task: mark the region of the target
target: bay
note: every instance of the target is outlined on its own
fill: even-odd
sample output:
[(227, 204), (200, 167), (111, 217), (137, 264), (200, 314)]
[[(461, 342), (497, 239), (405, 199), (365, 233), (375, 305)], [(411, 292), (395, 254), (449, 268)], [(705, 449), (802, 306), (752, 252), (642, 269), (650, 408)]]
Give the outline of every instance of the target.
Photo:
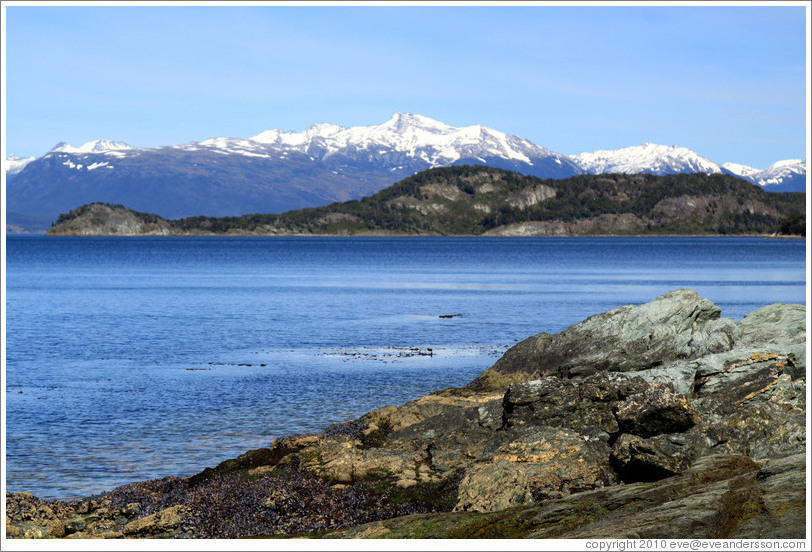
[(805, 241), (749, 238), (73, 238), (8, 236), (6, 266), (6, 472), (9, 491), (26, 490), (42, 497), (67, 499), (106, 491), (124, 483), (170, 475), (188, 475), (289, 434), (318, 431), (387, 404), (402, 404), (433, 390), (468, 384), (517, 341), (542, 331), (555, 333), (592, 315), (625, 304), (640, 304), (673, 289), (692, 288), (722, 308), (722, 316), (738, 319), (754, 309), (774, 302), (805, 303)]

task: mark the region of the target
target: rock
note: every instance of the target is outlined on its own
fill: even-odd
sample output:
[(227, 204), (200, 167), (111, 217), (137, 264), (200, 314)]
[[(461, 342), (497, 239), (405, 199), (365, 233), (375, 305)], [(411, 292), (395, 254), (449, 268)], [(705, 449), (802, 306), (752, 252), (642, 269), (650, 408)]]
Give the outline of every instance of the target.
[[(759, 466), (746, 457), (734, 455), (712, 455), (703, 458), (683, 474), (655, 482), (613, 486), (487, 513), (462, 512), (411, 516), (381, 521), (327, 534), (327, 538), (412, 538), (416, 535), (431, 538), (554, 538), (603, 539), (766, 538), (805, 539), (805, 460), (802, 455), (771, 463), (759, 470)], [(796, 485), (794, 493), (790, 489), (791, 484)]]
[(504, 396), (504, 422), (506, 427), (519, 427), (529, 425), (541, 425), (572, 429), (589, 438), (607, 440), (610, 435), (619, 432), (617, 420), (613, 410), (616, 404), (630, 396), (641, 393), (649, 387), (644, 380), (624, 374), (611, 374), (603, 372), (582, 379), (572, 380), (563, 380), (554, 376), (523, 383), (512, 384)]
[(66, 532), (65, 526), (63, 522), (57, 519), (50, 519), (45, 524), (45, 532), (48, 537), (53, 538), (60, 538), (65, 536)]
[(648, 383), (655, 383), (671, 387), (675, 393), (685, 395), (690, 395), (694, 390), (697, 368), (696, 361), (677, 361), (666, 366), (657, 368), (651, 368), (646, 370), (627, 372), (625, 374), (631, 377), (638, 377)]
[(84, 519), (79, 518), (75, 518), (69, 520), (64, 523), (65, 532), (68, 534), (84, 531), (87, 525)]
[(561, 497), (571, 493), (602, 486), (615, 482), (606, 463), (606, 445), (602, 443), (591, 443), (586, 441), (575, 431), (544, 427), (530, 431), (523, 431), (498, 448), (488, 463), (475, 463), (467, 469), (459, 487), (459, 499), (454, 510), (493, 511), (535, 501)]
[(697, 395), (704, 396), (719, 392), (735, 385), (746, 384), (754, 379), (759, 372), (776, 376), (782, 373), (790, 366), (796, 366), (795, 362), (784, 352), (767, 352), (762, 348), (738, 348), (721, 354), (707, 356), (692, 362), (696, 369), (694, 391)]
[(483, 512), (499, 510), (533, 502), (532, 494), (529, 487), (528, 470), (514, 462), (498, 461), (480, 465), (475, 465), (467, 471), (460, 485), (459, 498), (454, 511), (476, 511)]
[(694, 409), (689, 405), (686, 397), (675, 393), (668, 387), (654, 383), (645, 391), (618, 404), (615, 410), (615, 415), (621, 432), (640, 436), (645, 438), (665, 433), (674, 433), (686, 431), (701, 421)]
[(645, 439), (636, 435), (622, 434), (614, 444), (610, 457), (610, 462), (620, 475), (622, 480), (627, 483), (645, 481), (655, 481), (676, 475), (684, 469), (686, 462), (678, 455), (671, 453), (664, 447), (658, 446), (660, 442)]
[(112, 519), (97, 519), (95, 520), (88, 520), (85, 531), (91, 534), (100, 534), (115, 530), (118, 526), (117, 521)]
[(503, 414), (504, 416), (503, 399), (498, 399), (500, 400), (491, 401), (479, 407), (477, 411), (479, 418), (478, 422), (481, 427), (490, 430), (499, 430), (503, 425)]
[(763, 386), (757, 386), (757, 392), (748, 393), (745, 400), (736, 402), (742, 395), (741, 387), (734, 388), (729, 395), (726, 390), (694, 403), (700, 410), (700, 415), (708, 419), (708, 430), (718, 428), (727, 432), (724, 445), (739, 453), (746, 454), (759, 461), (780, 458), (806, 452), (806, 411), (805, 407), (806, 385), (804, 381), (793, 380), (785, 374)]
[(123, 534), (129, 536), (141, 536), (165, 534), (178, 531), (180, 525), (188, 515), (188, 510), (185, 506), (177, 505), (160, 511), (156, 513), (133, 521), (125, 525), (123, 530)]
[(806, 336), (806, 310), (803, 305), (783, 304), (773, 304), (758, 309), (746, 315), (736, 326), (733, 338), (738, 345), (755, 344), (762, 346), (769, 344), (786, 344), (804, 343)]
[[(610, 535), (614, 538), (685, 538), (688, 534), (695, 538), (727, 538), (731, 536), (740, 520), (752, 514), (752, 505), (757, 503), (760, 489), (755, 483), (755, 474), (759, 466), (745, 457), (737, 456), (709, 456), (698, 462), (682, 476), (665, 479), (654, 484), (637, 484), (636, 493), (617, 493), (603, 504), (613, 513), (566, 533), (567, 538), (605, 538)], [(639, 504), (632, 504), (632, 500), (639, 500)]]
[(747, 518), (740, 521), (734, 532), (736, 538), (765, 539), (777, 539), (788, 538), (788, 535), (797, 535), (793, 538), (805, 538), (806, 514), (805, 494), (806, 482), (804, 475), (806, 468), (806, 454), (796, 454), (769, 462), (757, 472), (756, 478), (760, 493), (757, 502)]
[(792, 482), (803, 481), (804, 463), (800, 457), (775, 468), (777, 473), (768, 477), (760, 476), (759, 466), (742, 455), (712, 455), (703, 458), (682, 474), (655, 482), (610, 486), (567, 496), (484, 513), (462, 511), (429, 515), (424, 514), (381, 521), (327, 534), (328, 538), (373, 538), (384, 535), (388, 538), (412, 538), (417, 535), (432, 538), (671, 538), (747, 538), (765, 529), (771, 520), (784, 519), (786, 524), (773, 527), (773, 538), (804, 538), (804, 522), (797, 523), (805, 513), (804, 484), (799, 485), (792, 498), (784, 502), (786, 512), (771, 511), (766, 505)]
[(141, 512), (141, 505), (138, 503), (128, 503), (122, 511), (123, 515), (130, 518), (138, 516)]
[(35, 527), (33, 528), (25, 529), (22, 534), (20, 538), (27, 539), (40, 539), (45, 538), (46, 534), (42, 529)]
[(543, 333), (523, 341), (507, 351), (503, 357), (473, 383), (474, 387), (489, 388), (513, 382), (537, 379), (550, 375), (561, 377), (581, 377), (603, 371), (627, 372), (654, 368), (677, 360), (695, 358), (706, 354), (728, 350), (733, 347), (733, 320), (719, 319), (720, 309), (691, 290), (676, 290), (668, 293), (640, 306), (628, 305), (594, 316), (555, 335)]
[(82, 501), (75, 507), (75, 511), (80, 514), (85, 514), (89, 513), (90, 509), (90, 505), (88, 501)]

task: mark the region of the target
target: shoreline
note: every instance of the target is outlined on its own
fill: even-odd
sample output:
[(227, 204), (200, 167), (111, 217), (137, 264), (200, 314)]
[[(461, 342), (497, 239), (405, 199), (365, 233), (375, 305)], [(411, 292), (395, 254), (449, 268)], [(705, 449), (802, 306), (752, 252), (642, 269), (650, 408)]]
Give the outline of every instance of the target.
[[(6, 495), (10, 537), (221, 538), (276, 535), (338, 538), (483, 537), (590, 538), (636, 534), (665, 507), (657, 492), (677, 493), (686, 505), (658, 526), (662, 538), (803, 538), (804, 501), (794, 501), (805, 477), (806, 307), (776, 304), (753, 311), (738, 322), (719, 317), (720, 309), (690, 290), (676, 290), (642, 305), (629, 305), (592, 316), (555, 335), (539, 334), (517, 343), (468, 386), (436, 391), (406, 404), (379, 408), (351, 421), (330, 426), (318, 433), (277, 438), (269, 448), (252, 450), (189, 477), (171, 477), (128, 484), (106, 493), (69, 502), (41, 500), (23, 491)], [(594, 510), (607, 499), (581, 501), (595, 493), (616, 497), (611, 510)], [(739, 491), (735, 498), (709, 490), (727, 482)], [(730, 499), (735, 505), (758, 501), (760, 510), (730, 510)], [(734, 516), (734, 525), (718, 526), (718, 515)], [(691, 511), (704, 507), (710, 514), (697, 518)], [(561, 523), (561, 508), (571, 521)], [(475, 520), (489, 520), (485, 525), (470, 525)]]
[(138, 237), (161, 238), (236, 237), (261, 238), (471, 238), (494, 239), (529, 239), (564, 238), (568, 239), (587, 238), (751, 238), (805, 240), (807, 236), (799, 235), (748, 234), (598, 234), (568, 235), (508, 236), (461, 234), (457, 235), (379, 233), (359, 234), (263, 234), (241, 233), (194, 233), (161, 235), (153, 234), (94, 234), (90, 235), (70, 234), (51, 234), (45, 233), (4, 234), (8, 237), (65, 237), (88, 238), (100, 237), (111, 238), (127, 238)]

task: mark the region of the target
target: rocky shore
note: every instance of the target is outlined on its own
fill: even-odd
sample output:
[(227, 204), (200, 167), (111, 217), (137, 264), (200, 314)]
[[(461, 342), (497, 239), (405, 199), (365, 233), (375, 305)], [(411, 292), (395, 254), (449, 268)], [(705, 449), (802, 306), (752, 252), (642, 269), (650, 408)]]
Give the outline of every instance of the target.
[(299, 536), (337, 538), (805, 538), (806, 436), (806, 308), (802, 305), (775, 304), (754, 311), (738, 322), (720, 317), (720, 309), (691, 290), (676, 290), (639, 306), (625, 306), (594, 316), (557, 334), (540, 334), (519, 342), (469, 386), (436, 392), (402, 406), (387, 406), (317, 434), (279, 438), (267, 449), (254, 450), (187, 478), (172, 477), (126, 485), (104, 495), (72, 502), (46, 501), (24, 492), (6, 493), (8, 538), (231, 538), (253, 536)]

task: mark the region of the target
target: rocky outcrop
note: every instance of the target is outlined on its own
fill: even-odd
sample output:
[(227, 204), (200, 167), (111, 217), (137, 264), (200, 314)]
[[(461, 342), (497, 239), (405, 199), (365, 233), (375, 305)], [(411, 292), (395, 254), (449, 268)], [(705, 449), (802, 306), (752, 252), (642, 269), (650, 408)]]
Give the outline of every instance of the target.
[(761, 467), (745, 456), (713, 455), (702, 458), (681, 474), (651, 483), (613, 486), (487, 513), (461, 512), (417, 515), (370, 523), (329, 534), (331, 538), (568, 538), (686, 539), (748, 538), (752, 539), (803, 538), (805, 531), (805, 455), (800, 454), (769, 462)]
[(503, 357), (473, 383), (478, 387), (496, 387), (516, 381), (524, 381), (550, 375), (566, 378), (584, 376), (601, 371), (626, 372), (645, 370), (682, 360), (730, 350), (734, 344), (732, 333), (735, 326), (732, 320), (720, 318), (720, 309), (690, 290), (676, 290), (641, 306), (629, 305), (593, 316), (555, 335), (541, 334), (528, 338), (507, 351)]
[(720, 309), (694, 292), (678, 289), (639, 306), (625, 306), (590, 318), (556, 335), (540, 334), (520, 342), (468, 387), (434, 393), (402, 406), (387, 406), (318, 434), (287, 437), (191, 477), (130, 485), (108, 494), (94, 525), (71, 504), (52, 508), (53, 516), (30, 513), (34, 506), (9, 508), (12, 535), (61, 536), (52, 518), (82, 534), (133, 537), (177, 536), (224, 537), (270, 534), (306, 534), (343, 529), (330, 537), (654, 537), (761, 537), (804, 538), (805, 491), (806, 310), (802, 305), (772, 305), (756, 310), (738, 322), (720, 317)]
[(512, 223), (496, 227), (487, 231), (482, 235), (492, 237), (565, 237), (591, 235), (630, 235), (650, 233), (651, 221), (631, 213), (623, 213), (621, 214), (604, 214), (572, 221), (553, 220)]
[(136, 212), (119, 205), (113, 205), (101, 203), (96, 203), (83, 206), (59, 217), (56, 223), (47, 231), (45, 235), (80, 236), (165, 236), (178, 234), (169, 221), (156, 215)]

